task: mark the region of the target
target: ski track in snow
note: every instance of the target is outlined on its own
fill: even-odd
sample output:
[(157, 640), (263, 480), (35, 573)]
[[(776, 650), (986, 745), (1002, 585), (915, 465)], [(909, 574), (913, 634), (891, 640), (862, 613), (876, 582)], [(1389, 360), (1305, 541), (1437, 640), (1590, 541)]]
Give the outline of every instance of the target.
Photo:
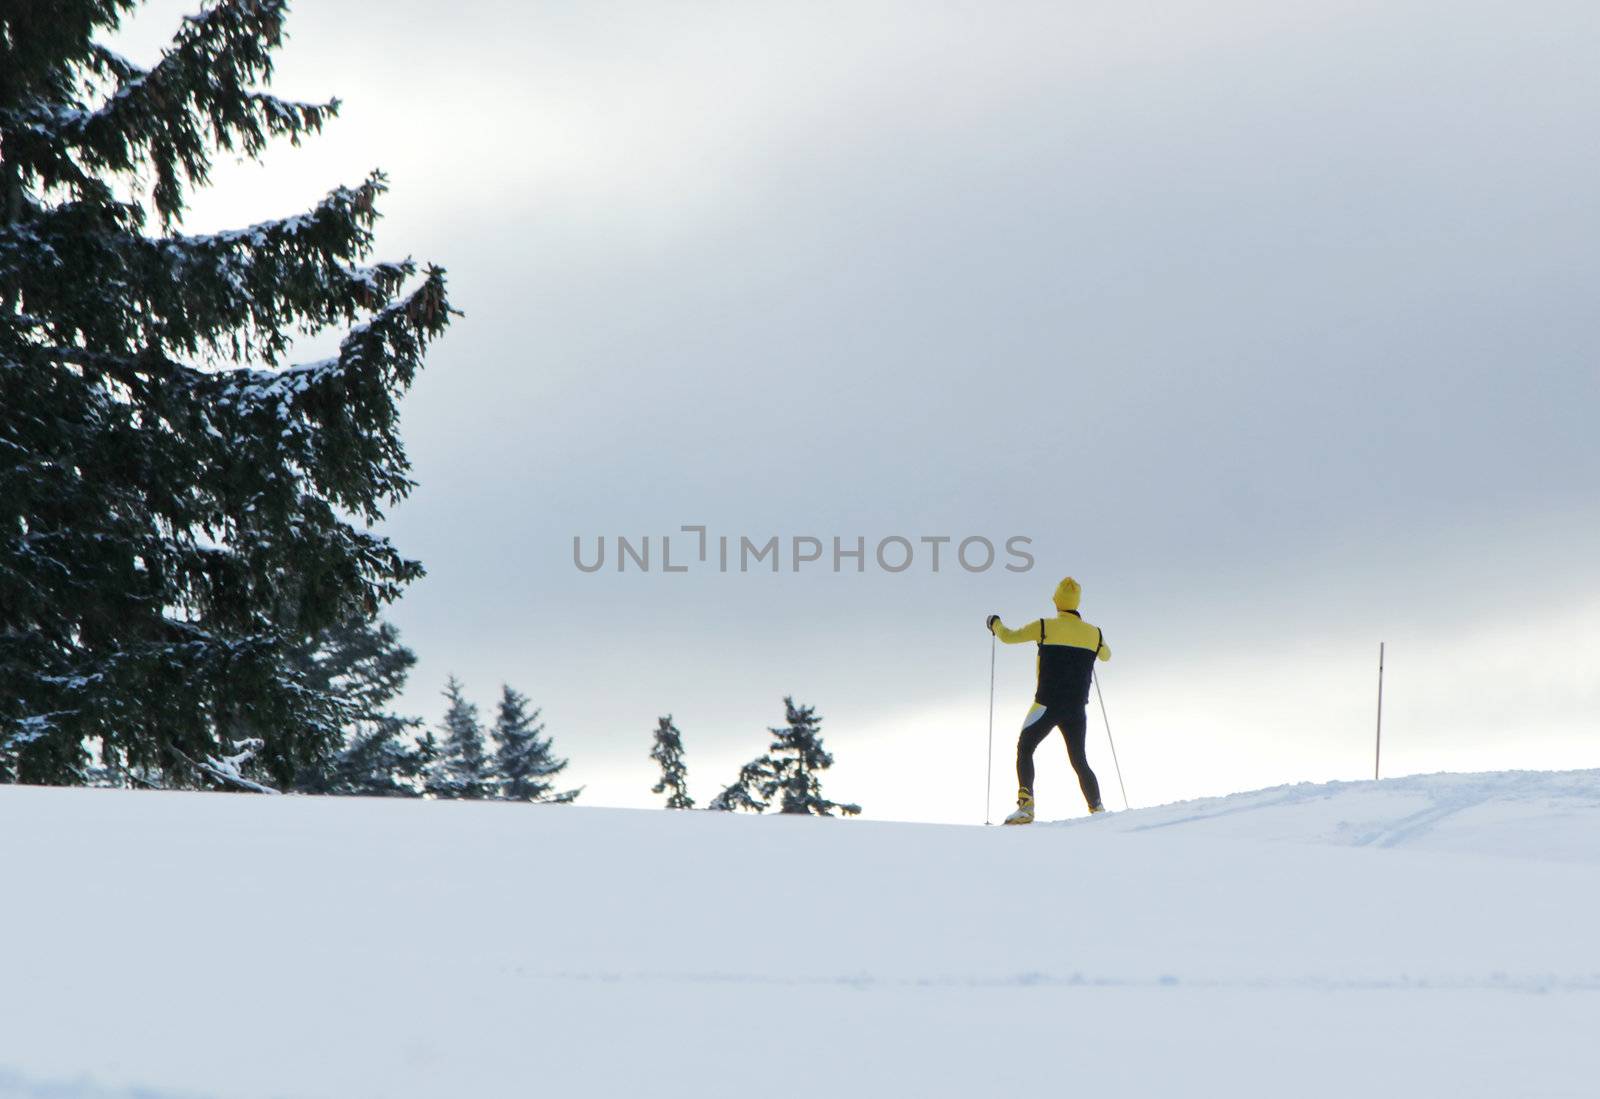
[[(1486, 808), (1517, 809), (1508, 818), (1516, 822), (1550, 818), (1558, 813), (1600, 810), (1600, 770), (1556, 773), (1510, 772), (1481, 775), (1439, 774), (1387, 780), (1381, 783), (1349, 782), (1302, 784), (1133, 811), (1134, 823), (1121, 825), (1117, 830), (1134, 833), (1209, 824), (1232, 817), (1259, 819), (1274, 810), (1304, 807), (1320, 803), (1337, 803), (1349, 795), (1381, 790), (1386, 797), (1400, 795), (1423, 799), (1427, 804), (1409, 814), (1366, 825), (1341, 818), (1335, 832), (1318, 831), (1299, 821), (1297, 835), (1278, 837), (1297, 842), (1385, 848), (1414, 846), (1447, 821)], [(1526, 849), (1504, 852), (1477, 850), (1472, 854), (1503, 854), (1518, 858), (1559, 858), (1571, 855)], [(1593, 842), (1582, 846), (1583, 860), (1600, 863), (1600, 831), (1590, 832)], [(1091, 826), (1101, 823), (1095, 820), (1056, 821), (1056, 826)]]
[(1600, 973), (1580, 976), (1491, 974), (1486, 976), (1345, 979), (1322, 976), (1269, 979), (1187, 979), (1172, 974), (1149, 979), (1076, 974), (1064, 975), (1036, 972), (996, 977), (950, 975), (937, 977), (887, 978), (865, 973), (808, 978), (746, 973), (608, 973), (516, 973), (520, 976), (542, 981), (617, 984), (749, 985), (779, 987), (833, 987), (861, 991), (880, 989), (952, 989), (1097, 988), (1155, 989), (1162, 988), (1272, 990), (1305, 989), (1331, 992), (1352, 991), (1500, 991), (1530, 994), (1600, 992)]
[(119, 1088), (104, 1088), (88, 1079), (66, 1080), (47, 1080), (30, 1079), (0, 1067), (0, 1099), (209, 1099), (209, 1097), (191, 1092), (178, 1092), (141, 1087)]

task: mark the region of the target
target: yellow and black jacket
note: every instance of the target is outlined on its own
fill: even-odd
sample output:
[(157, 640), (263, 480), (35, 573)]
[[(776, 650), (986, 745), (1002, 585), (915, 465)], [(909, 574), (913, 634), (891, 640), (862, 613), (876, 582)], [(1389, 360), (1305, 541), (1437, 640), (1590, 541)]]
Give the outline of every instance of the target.
[(993, 631), (1000, 641), (1009, 644), (1034, 642), (1038, 645), (1036, 702), (1044, 706), (1084, 705), (1088, 699), (1095, 660), (1109, 661), (1111, 652), (1099, 628), (1082, 620), (1076, 609), (1080, 588), (1069, 578), (1058, 587), (1054, 600), (1060, 614), (1054, 618), (1036, 620), (1013, 631), (996, 619)]

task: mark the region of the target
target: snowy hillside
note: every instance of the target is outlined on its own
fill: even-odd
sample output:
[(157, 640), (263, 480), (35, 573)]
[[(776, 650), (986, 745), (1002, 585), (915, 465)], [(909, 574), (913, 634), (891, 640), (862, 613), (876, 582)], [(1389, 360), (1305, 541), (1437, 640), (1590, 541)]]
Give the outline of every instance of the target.
[(1600, 1093), (1600, 772), (1428, 776), (1387, 782), (1298, 786), (1020, 830), (513, 805), (0, 788), (0, 1096), (253, 1097), (600, 1095), (1071, 1096), (1593, 1096)]

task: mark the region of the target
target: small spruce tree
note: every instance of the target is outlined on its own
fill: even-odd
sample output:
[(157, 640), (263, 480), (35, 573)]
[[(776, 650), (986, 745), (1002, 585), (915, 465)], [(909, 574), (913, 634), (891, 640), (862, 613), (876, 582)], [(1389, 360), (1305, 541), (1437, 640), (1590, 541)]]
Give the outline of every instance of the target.
[(505, 684), (492, 734), (496, 745), (495, 772), (499, 796), (507, 800), (534, 802), (570, 803), (579, 796), (582, 788), (556, 792), (554, 778), (567, 767), (568, 761), (554, 756), (552, 739), (544, 734), (545, 725), (540, 721), (541, 709), (529, 709), (529, 699)]
[(661, 780), (651, 789), (654, 794), (667, 793), (666, 807), (670, 809), (693, 809), (695, 804), (687, 789), (687, 771), (681, 734), (674, 724), (671, 715), (658, 718), (651, 757), (661, 768)]
[(493, 795), (493, 780), (477, 707), (466, 699), (460, 682), (451, 675), (443, 693), (448, 705), (441, 725), (442, 739), (425, 779), (425, 790), (430, 796), (446, 799), (482, 799)]
[(831, 816), (835, 810), (845, 815), (860, 814), (860, 805), (835, 803), (823, 797), (820, 774), (832, 766), (834, 758), (824, 749), (820, 732), (821, 720), (812, 707), (796, 706), (792, 698), (786, 697), (784, 701), (786, 713), (786, 726), (769, 730), (775, 736), (769, 750), (773, 766), (761, 786), (761, 797), (768, 802), (781, 793), (780, 812), (787, 814), (803, 814)]
[(740, 810), (758, 813), (765, 811), (768, 804), (760, 792), (774, 774), (774, 762), (764, 755), (747, 763), (743, 766), (734, 782), (722, 790), (708, 805), (708, 809), (716, 811), (735, 811)]
[(414, 764), (416, 772), (416, 782), (421, 792), (428, 795), (433, 795), (432, 782), (442, 754), (442, 750), (434, 731), (430, 729), (424, 729), (422, 733), (416, 737), (414, 751)]
[(299, 788), (304, 793), (382, 797), (419, 797), (423, 792), (419, 782), (423, 767), (422, 756), (411, 736), (415, 720), (384, 715), (371, 724), (360, 726), (349, 734), (343, 748), (320, 769), (305, 776)]
[(327, 761), (303, 771), (295, 785), (300, 792), (373, 796), (420, 796), (418, 778), (422, 767), (414, 737), (421, 720), (392, 714), (387, 706), (403, 688), (417, 657), (399, 641), (398, 631), (389, 623), (357, 617), (323, 633), (315, 642), (297, 647), (294, 662), (312, 688), (325, 691), (342, 702), (345, 737), (341, 749)]

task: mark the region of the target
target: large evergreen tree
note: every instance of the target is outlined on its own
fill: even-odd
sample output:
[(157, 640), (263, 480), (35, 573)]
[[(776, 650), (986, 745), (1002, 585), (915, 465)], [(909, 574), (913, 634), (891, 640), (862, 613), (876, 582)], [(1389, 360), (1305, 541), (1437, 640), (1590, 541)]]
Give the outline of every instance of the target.
[[(370, 616), (422, 570), (367, 527), (410, 490), (395, 404), (451, 315), (440, 268), (367, 261), (384, 176), (336, 188), (307, 212), (228, 232), (192, 236), (179, 230), (189, 189), (205, 185), (216, 153), (259, 159), (273, 137), (297, 141), (323, 128), (338, 104), (292, 102), (264, 92), (283, 33), (285, 0), (223, 0), (186, 19), (157, 63), (146, 69), (99, 44), (137, 0), (8, 0), (0, 9), (0, 779), (52, 783), (85, 782), (92, 762), (164, 785), (285, 785), (341, 745), (341, 703), (294, 666), (294, 647), (353, 616)], [(343, 328), (338, 354), (318, 362), (288, 366), (292, 338)], [(239, 761), (239, 783), (206, 761)]]
[(443, 736), (426, 776), (426, 792), (434, 797), (453, 799), (482, 799), (493, 795), (495, 785), (477, 707), (466, 699), (460, 682), (451, 675), (443, 693), (448, 703), (441, 727)]
[(402, 689), (417, 657), (399, 641), (398, 631), (389, 623), (357, 618), (336, 626), (293, 652), (293, 662), (309, 687), (339, 699), (343, 710), (344, 743), (337, 753), (319, 765), (307, 768), (297, 779), (297, 788), (303, 792), (376, 796), (419, 796), (422, 761), (413, 735), (422, 722), (390, 712), (389, 705)]
[(687, 771), (681, 734), (674, 724), (671, 715), (659, 718), (650, 756), (661, 768), (661, 778), (651, 791), (657, 794), (667, 793), (666, 807), (670, 809), (692, 809), (695, 804), (687, 789)]
[(761, 797), (769, 802), (780, 793), (780, 812), (787, 814), (804, 814), (831, 816), (835, 810), (847, 815), (860, 814), (860, 805), (833, 803), (822, 796), (820, 773), (833, 766), (833, 756), (824, 749), (820, 732), (821, 720), (812, 707), (796, 706), (792, 698), (786, 697), (784, 701), (786, 713), (786, 726), (769, 730), (774, 738), (769, 750), (773, 768), (761, 784)]
[(554, 756), (552, 739), (545, 735), (539, 709), (529, 709), (529, 698), (504, 685), (492, 736), (496, 744), (495, 772), (499, 796), (507, 800), (568, 803), (576, 799), (581, 789), (556, 792), (554, 778), (567, 767), (568, 761)]

